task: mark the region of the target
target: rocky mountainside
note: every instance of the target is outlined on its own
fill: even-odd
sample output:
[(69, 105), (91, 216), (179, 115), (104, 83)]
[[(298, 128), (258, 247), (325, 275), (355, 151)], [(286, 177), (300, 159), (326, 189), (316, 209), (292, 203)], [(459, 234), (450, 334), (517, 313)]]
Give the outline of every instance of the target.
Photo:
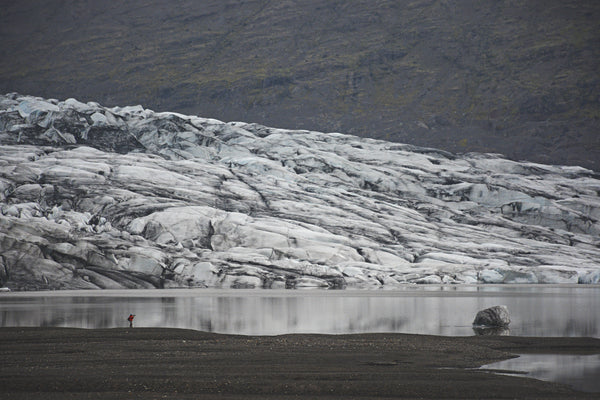
[(224, 123), (217, 120), (166, 112), (157, 113), (139, 106), (109, 108), (72, 99), (62, 101), (10, 94), (0, 98), (0, 277), (2, 284), (16, 290), (86, 288), (198, 287), (275, 288), (325, 287), (393, 288), (408, 283), (600, 283), (600, 177), (589, 169), (511, 161), (492, 154), (469, 154), (458, 156), (444, 151), (334, 133), (277, 129), (239, 122)]
[(74, 0), (58, 1), (22, 0), (3, 3), (0, 9), (0, 93), (17, 92), (51, 97), (98, 101), (106, 105), (143, 104), (151, 109), (214, 117), (224, 121), (246, 121), (285, 128), (332, 131), (459, 152), (472, 151), (502, 153), (514, 160), (527, 160), (549, 164), (578, 165), (600, 171), (600, 2), (575, 0), (514, 1), (380, 0), (277, 0), (182, 0), (175, 3), (165, 0)]

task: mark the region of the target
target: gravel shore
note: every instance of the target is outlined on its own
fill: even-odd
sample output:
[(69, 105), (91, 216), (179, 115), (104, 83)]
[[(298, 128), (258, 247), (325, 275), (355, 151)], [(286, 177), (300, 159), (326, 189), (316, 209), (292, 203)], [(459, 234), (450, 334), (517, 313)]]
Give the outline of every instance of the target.
[(223, 335), (189, 330), (144, 328), (91, 330), (63, 328), (0, 328), (0, 398), (5, 399), (258, 399), (297, 399), (456, 398), (513, 398), (548, 399), (597, 398), (598, 394), (576, 392), (566, 386), (522, 377), (500, 375), (478, 369), (482, 365), (523, 353), (600, 354), (600, 339), (572, 338), (476, 337), (445, 337), (396, 334), (246, 336)]

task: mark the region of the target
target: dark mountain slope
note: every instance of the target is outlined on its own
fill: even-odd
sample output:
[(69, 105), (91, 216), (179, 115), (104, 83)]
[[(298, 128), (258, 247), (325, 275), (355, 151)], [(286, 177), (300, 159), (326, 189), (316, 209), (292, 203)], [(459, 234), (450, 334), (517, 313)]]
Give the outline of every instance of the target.
[(253, 121), (272, 126), (335, 131), (457, 151), (502, 152), (510, 157), (559, 164), (576, 164), (599, 170), (600, 154), (600, 3), (585, 1), (416, 1), (316, 0), (294, 1), (229, 1), (217, 0), (169, 2), (162, 0), (92, 1), (3, 1), (0, 10), (0, 93), (13, 91), (63, 99), (69, 97), (98, 101), (110, 106), (139, 103), (154, 109), (176, 111), (228, 120)]

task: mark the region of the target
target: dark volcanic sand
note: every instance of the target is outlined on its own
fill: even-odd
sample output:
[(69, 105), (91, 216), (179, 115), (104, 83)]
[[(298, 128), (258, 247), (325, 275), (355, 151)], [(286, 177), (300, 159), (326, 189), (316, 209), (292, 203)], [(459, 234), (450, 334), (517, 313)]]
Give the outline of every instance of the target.
[(54, 328), (0, 328), (0, 399), (205, 399), (212, 398), (293, 399), (452, 398), (525, 398), (540, 399), (571, 398), (597, 398), (598, 394), (587, 394), (574, 391), (563, 385), (519, 377), (503, 376), (471, 368), (510, 357), (510, 354), (527, 352), (587, 354), (600, 353), (600, 339), (583, 338), (462, 337), (458, 338), (395, 334), (327, 335), (293, 335), (262, 337), (233, 336), (174, 329), (111, 329), (93, 330)]

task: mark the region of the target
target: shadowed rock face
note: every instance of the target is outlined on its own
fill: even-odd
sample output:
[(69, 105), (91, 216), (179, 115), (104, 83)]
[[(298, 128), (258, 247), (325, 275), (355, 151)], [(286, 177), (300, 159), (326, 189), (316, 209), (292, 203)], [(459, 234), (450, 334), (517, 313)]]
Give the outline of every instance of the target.
[(488, 335), (501, 336), (510, 335), (510, 328), (509, 330), (510, 318), (508, 308), (502, 304), (498, 306), (495, 306), (479, 311), (476, 316), (473, 322), (473, 330), (478, 335)]
[(339, 132), (460, 152), (490, 152), (506, 154), (510, 159), (580, 166), (599, 171), (600, 147), (600, 2), (575, 0), (488, 1), (470, 0), (455, 1), (339, 0), (265, 1), (179, 0), (176, 5), (166, 0), (75, 0), (55, 1), (21, 0), (3, 2), (0, 23), (0, 93), (17, 92), (52, 97), (99, 101), (106, 105), (142, 104), (153, 109), (209, 116), (226, 121), (246, 121), (287, 128)]
[(510, 320), (508, 308), (503, 305), (495, 306), (479, 311), (476, 316), (473, 323), (474, 326), (489, 328), (506, 327), (510, 324)]
[(139, 106), (107, 108), (95, 103), (86, 104), (70, 99), (63, 102), (13, 94), (0, 97), (0, 280), (12, 289), (180, 287), (296, 288), (307, 287), (342, 288), (391, 288), (408, 283), (600, 283), (599, 251), (600, 181), (592, 171), (582, 168), (513, 162), (491, 154), (456, 155), (443, 151), (332, 133), (275, 129), (255, 124), (231, 123), (173, 113), (157, 113)]

